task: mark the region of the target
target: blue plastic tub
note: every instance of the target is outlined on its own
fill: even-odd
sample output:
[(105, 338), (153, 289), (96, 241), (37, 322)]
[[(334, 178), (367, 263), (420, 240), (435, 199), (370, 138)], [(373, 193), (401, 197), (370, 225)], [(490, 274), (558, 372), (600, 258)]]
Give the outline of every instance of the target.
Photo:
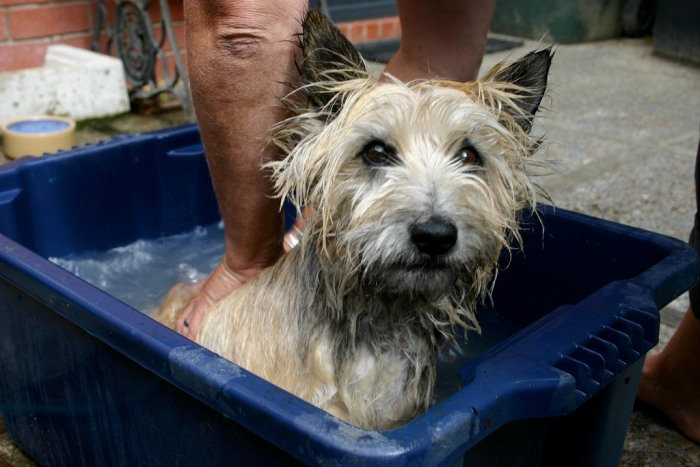
[(216, 222), (219, 217), (196, 127), (186, 126), (162, 132), (125, 138), (40, 159), (25, 158), (0, 167), (0, 404), (8, 433), (38, 462), (45, 465), (218, 465), (299, 461), (310, 464), (448, 464), (458, 460), (470, 465), (567, 464), (616, 465), (621, 452), (643, 357), (658, 339), (659, 309), (694, 284), (697, 276), (696, 254), (681, 241), (562, 210), (542, 207), (544, 234), (537, 219), (524, 221), (525, 247), (499, 276), (492, 303), (479, 312), (484, 334), (471, 336), (458, 365), (441, 364), (440, 378), (457, 378), (462, 387), (401, 428), (380, 432), (361, 430), (344, 423), (195, 344), (48, 261), (48, 257), (127, 244), (139, 238), (156, 238)]

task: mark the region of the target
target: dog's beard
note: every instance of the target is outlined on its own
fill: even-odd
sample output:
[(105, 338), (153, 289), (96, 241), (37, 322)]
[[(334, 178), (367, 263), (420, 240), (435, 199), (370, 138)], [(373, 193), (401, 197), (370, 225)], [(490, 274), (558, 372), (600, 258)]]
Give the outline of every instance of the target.
[(429, 302), (434, 302), (449, 294), (454, 286), (459, 272), (453, 268), (448, 266), (445, 261), (435, 260), (404, 263), (395, 263), (375, 273), (370, 273), (365, 275), (364, 281), (374, 288), (376, 293), (390, 299), (395, 296), (409, 298), (414, 298)]
[(416, 300), (426, 303), (434, 303), (446, 297), (474, 297), (481, 294), (472, 292), (486, 290), (486, 284), (496, 266), (499, 255), (503, 247), (502, 238), (483, 231), (478, 234), (468, 231), (469, 227), (462, 226), (463, 231), (454, 249), (444, 255), (430, 255), (418, 251), (407, 233), (409, 222), (384, 228), (382, 233), (368, 234), (366, 225), (362, 232), (350, 231), (338, 236), (341, 247), (335, 250), (333, 256), (337, 262), (340, 257), (343, 264), (335, 263), (341, 270), (350, 271), (357, 277), (357, 281), (347, 281), (360, 285), (366, 293), (388, 300)]

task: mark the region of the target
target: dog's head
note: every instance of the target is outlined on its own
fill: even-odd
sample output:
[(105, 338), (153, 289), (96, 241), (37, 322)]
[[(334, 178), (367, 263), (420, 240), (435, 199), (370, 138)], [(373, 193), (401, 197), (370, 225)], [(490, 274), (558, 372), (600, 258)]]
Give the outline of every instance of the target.
[[(496, 65), (480, 81), (465, 83), (434, 80), (404, 84), (389, 77), (382, 83), (371, 77), (357, 50), (320, 14), (311, 10), (304, 22), (301, 67), (303, 83), (297, 94), (305, 97), (295, 116), (279, 125), (274, 138), (288, 156), (272, 165), (278, 195), (315, 208), (319, 215), (307, 226), (306, 239), (315, 243), (317, 253), (349, 277), (356, 277), (374, 293), (387, 296), (410, 295), (431, 300), (455, 293), (474, 299), (486, 290), (502, 249), (518, 238), (518, 212), (536, 202), (536, 188), (530, 180), (531, 156), (537, 147), (537, 140), (528, 134), (544, 93), (552, 54), (550, 49), (531, 53), (511, 65)], [(356, 287), (357, 281), (348, 281), (349, 286)]]

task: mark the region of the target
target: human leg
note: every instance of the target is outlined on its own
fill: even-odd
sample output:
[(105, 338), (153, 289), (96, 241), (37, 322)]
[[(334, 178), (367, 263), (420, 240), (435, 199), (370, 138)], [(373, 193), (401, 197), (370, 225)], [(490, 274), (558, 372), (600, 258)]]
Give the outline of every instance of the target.
[(260, 169), (261, 163), (279, 156), (277, 148), (266, 144), (266, 137), (271, 127), (289, 115), (279, 99), (291, 90), (286, 84), (298, 80), (294, 59), (294, 34), (300, 31), (302, 18), (307, 7), (306, 0), (280, 0), (260, 2), (253, 0), (185, 0), (186, 34), (190, 79), (194, 103), (210, 170), (225, 227), (226, 253), (220, 264), (204, 283), (179, 320), (177, 330), (190, 338), (195, 338), (197, 328), (209, 306), (275, 261), (282, 252), (283, 221), (278, 201), (271, 198), (272, 190), (269, 178)]
[(667, 345), (661, 353), (648, 356), (645, 362), (637, 396), (641, 400), (661, 410), (679, 430), (695, 442), (700, 443), (700, 363), (697, 359), (700, 355), (700, 320), (694, 316), (693, 310), (689, 308), (683, 320)]
[(463, 82), (475, 80), (483, 58), (487, 35), (496, 0), (441, 0), (428, 2), (421, 0), (398, 0), (397, 3), (402, 30), (401, 44), (398, 52), (387, 65), (386, 71), (404, 82), (417, 79), (438, 77)]
[[(696, 285), (689, 293), (690, 305), (681, 323), (669, 342), (660, 354), (649, 355), (645, 362), (638, 392), (638, 399), (655, 407), (665, 413), (678, 429), (696, 442), (700, 443), (700, 285)], [(696, 156), (695, 179), (696, 203), (697, 210), (689, 243), (700, 253), (700, 143)]]

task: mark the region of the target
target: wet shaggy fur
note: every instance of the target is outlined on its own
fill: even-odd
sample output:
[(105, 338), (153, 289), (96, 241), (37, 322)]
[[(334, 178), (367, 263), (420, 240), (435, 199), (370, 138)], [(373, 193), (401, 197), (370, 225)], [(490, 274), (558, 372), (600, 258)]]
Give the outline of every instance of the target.
[[(425, 411), (431, 401), (438, 351), (452, 338), (455, 327), (478, 329), (473, 307), (490, 291), (501, 251), (518, 244), (518, 213), (536, 205), (537, 190), (531, 178), (538, 141), (528, 133), (544, 92), (552, 54), (550, 49), (531, 53), (514, 63), (498, 65), (477, 82), (462, 83), (436, 80), (402, 83), (389, 77), (384, 83), (372, 78), (354, 47), (320, 14), (310, 10), (303, 24), (300, 67), (303, 83), (287, 100), (296, 115), (274, 129), (273, 140), (287, 156), (269, 165), (280, 201), (289, 197), (298, 207), (313, 206), (318, 214), (308, 220), (301, 244), (258, 276), (211, 307), (195, 340), (209, 349), (348, 422), (361, 428), (384, 429), (398, 426)], [(180, 284), (173, 289), (161, 307), (157, 318), (172, 327), (194, 289)]]

